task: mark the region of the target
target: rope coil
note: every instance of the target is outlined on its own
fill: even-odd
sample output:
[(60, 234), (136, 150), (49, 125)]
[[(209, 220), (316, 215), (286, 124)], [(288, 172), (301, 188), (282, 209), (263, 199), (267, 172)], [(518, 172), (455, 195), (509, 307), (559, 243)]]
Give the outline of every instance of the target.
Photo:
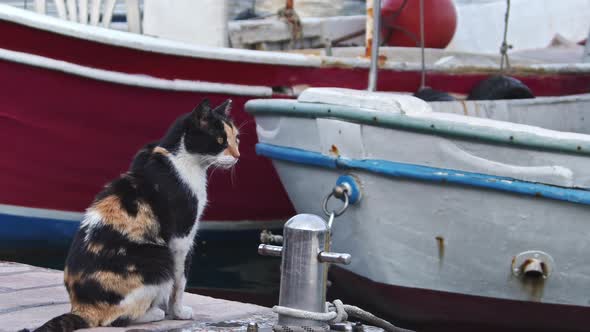
[(413, 331), (397, 327), (385, 320), (378, 317), (367, 311), (355, 306), (343, 304), (342, 300), (334, 300), (333, 303), (326, 302), (326, 312), (323, 313), (313, 312), (281, 306), (274, 306), (272, 310), (277, 314), (301, 319), (312, 320), (326, 323), (326, 326), (317, 327), (277, 325), (273, 326), (273, 331), (278, 332), (319, 332), (330, 331), (329, 324), (333, 324), (346, 322), (350, 316), (363, 321), (370, 325), (378, 327), (388, 332), (413, 332)]

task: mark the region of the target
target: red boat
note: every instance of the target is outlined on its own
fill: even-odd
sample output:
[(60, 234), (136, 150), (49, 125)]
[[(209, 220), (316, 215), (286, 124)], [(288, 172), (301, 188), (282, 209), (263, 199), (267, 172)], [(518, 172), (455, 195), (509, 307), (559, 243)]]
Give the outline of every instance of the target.
[[(174, 117), (189, 110), (203, 98), (210, 98), (213, 104), (232, 97), (235, 106), (233, 113), (243, 132), (242, 156), (233, 176), (220, 173), (212, 174), (209, 206), (204, 217), (203, 230), (234, 231), (279, 227), (284, 220), (294, 214), (294, 209), (269, 161), (255, 154), (256, 137), (254, 119), (243, 111), (243, 104), (250, 99), (283, 97), (303, 86), (328, 86), (361, 89), (366, 87), (369, 59), (359, 56), (361, 49), (334, 50), (336, 55), (346, 53), (350, 56), (327, 56), (202, 47), (70, 22), (0, 4), (0, 63), (2, 99), (0, 129), (5, 146), (0, 163), (0, 239), (5, 247), (35, 243), (42, 248), (56, 242), (67, 242), (75, 230), (84, 210), (102, 186), (110, 179), (126, 170), (133, 155), (144, 143), (159, 138)], [(511, 75), (521, 80), (538, 96), (552, 96), (585, 93), (590, 89), (590, 65), (528, 65), (514, 60)], [(439, 60), (428, 65), (427, 81), (432, 88), (466, 95), (474, 85), (498, 70), (495, 65), (458, 64), (447, 60), (454, 55), (443, 51), (432, 51)], [(418, 64), (394, 60), (397, 53), (409, 51), (401, 48), (383, 48), (378, 87), (381, 91), (416, 91), (420, 84), (420, 68)]]

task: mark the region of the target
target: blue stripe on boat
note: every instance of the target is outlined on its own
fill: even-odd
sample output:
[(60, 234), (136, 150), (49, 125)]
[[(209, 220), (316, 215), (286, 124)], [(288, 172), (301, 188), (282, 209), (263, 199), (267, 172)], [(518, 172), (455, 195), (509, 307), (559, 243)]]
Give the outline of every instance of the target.
[(48, 218), (41, 218), (0, 213), (0, 250), (13, 249), (50, 248), (60, 248), (68, 246), (79, 226), (79, 222), (67, 220)]
[[(0, 212), (0, 259), (3, 252), (23, 249), (34, 250), (54, 249), (59, 250), (67, 249), (73, 237), (80, 225), (80, 221), (55, 217), (50, 217), (61, 215), (65, 217), (64, 213), (49, 211), (44, 212), (52, 216), (32, 216), (28, 210), (37, 210), (28, 208), (13, 208), (11, 213), (6, 213)], [(227, 229), (203, 229), (199, 231), (198, 240), (203, 241), (242, 241), (246, 239), (258, 239), (261, 228), (274, 229), (278, 228), (273, 225), (264, 226), (260, 224), (260, 228), (252, 229), (229, 230), (229, 224)], [(22, 215), (16, 214), (22, 211)]]
[(369, 159), (359, 160), (340, 157), (336, 158), (319, 153), (294, 148), (278, 146), (259, 142), (256, 146), (257, 154), (273, 159), (308, 165), (330, 168), (358, 170), (399, 178), (405, 178), (423, 181), (455, 184), (490, 189), (524, 195), (533, 196), (581, 204), (590, 205), (590, 191), (581, 189), (566, 188), (543, 184), (528, 182), (505, 177), (447, 169), (401, 163), (384, 160), (377, 160)]

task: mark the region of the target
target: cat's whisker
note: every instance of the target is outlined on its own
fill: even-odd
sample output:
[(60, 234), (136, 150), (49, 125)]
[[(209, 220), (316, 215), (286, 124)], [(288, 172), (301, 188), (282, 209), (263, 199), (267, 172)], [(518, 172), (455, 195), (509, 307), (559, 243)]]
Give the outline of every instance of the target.
[(245, 121), (239, 125), (238, 129), (237, 127), (238, 131), (239, 131), (246, 125), (250, 123), (251, 122), (252, 122), (251, 120), (247, 120)]

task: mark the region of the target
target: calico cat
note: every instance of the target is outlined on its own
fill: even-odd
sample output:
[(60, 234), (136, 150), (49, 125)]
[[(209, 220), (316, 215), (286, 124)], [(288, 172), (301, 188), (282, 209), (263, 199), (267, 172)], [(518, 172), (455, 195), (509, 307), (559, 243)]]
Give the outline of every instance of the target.
[(236, 164), (239, 156), (239, 135), (229, 116), (231, 99), (214, 109), (206, 99), (192, 111), (178, 118), (160, 141), (148, 144), (136, 154), (129, 171), (107, 185), (97, 196), (87, 211), (70, 249), (65, 266), (65, 283), (71, 302), (71, 312), (50, 320), (35, 331), (73, 331), (80, 328), (102, 326), (124, 326), (130, 323), (142, 323), (161, 320), (168, 314), (170, 318), (187, 320), (192, 318), (192, 308), (183, 305), (183, 295), (190, 266), (193, 241), (197, 231), (199, 219), (207, 203), (207, 169), (212, 166), (229, 169)]

